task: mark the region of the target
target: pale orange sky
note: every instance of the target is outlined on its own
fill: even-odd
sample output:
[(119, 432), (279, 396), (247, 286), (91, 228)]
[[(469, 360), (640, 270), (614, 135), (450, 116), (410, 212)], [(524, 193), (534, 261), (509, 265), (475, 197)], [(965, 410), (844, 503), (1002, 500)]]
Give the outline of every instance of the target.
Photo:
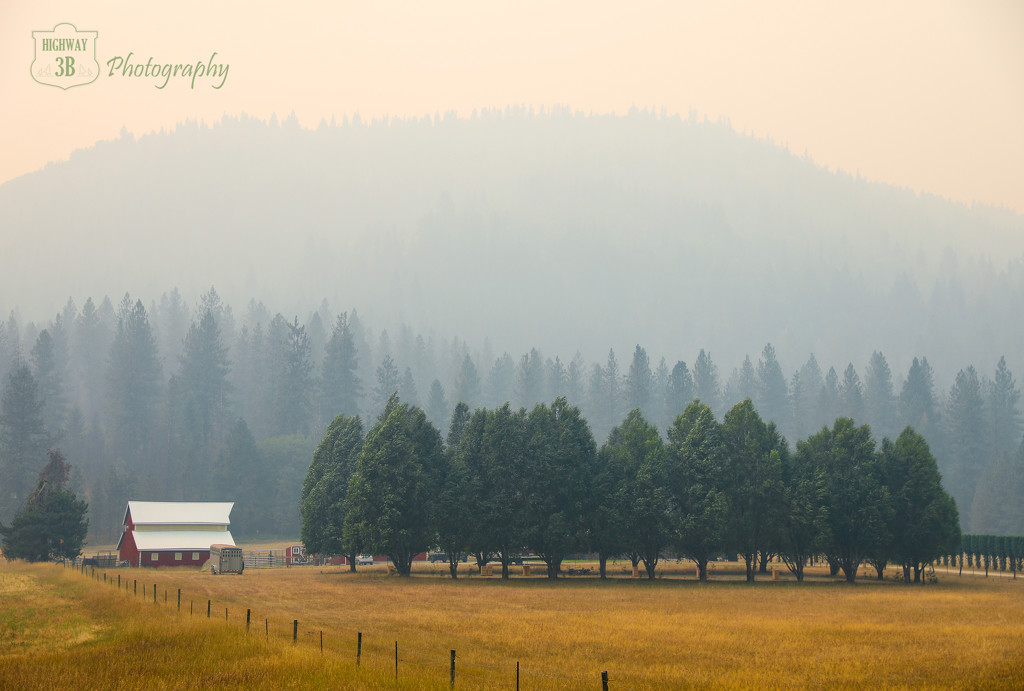
[[(583, 112), (625, 113), (631, 106), (728, 118), (736, 129), (771, 138), (827, 167), (965, 202), (977, 201), (1024, 210), (1024, 2), (943, 2), (939, 1), (834, 3), (808, 2), (547, 2), (306, 2), (300, 11), (279, 3), (180, 1), (155, 9), (140, 2), (3, 1), (0, 7), (0, 182), (22, 175), (98, 140), (116, 137), (123, 126), (137, 136), (194, 118), (212, 123), (224, 114), (284, 117), (293, 112), (309, 128), (332, 116), (419, 116), (452, 110), (464, 116), (479, 108), (567, 105)], [(103, 70), (97, 82), (65, 91), (35, 83), (28, 72), (33, 58), (32, 30), (49, 30), (62, 21), (99, 33), (97, 52)], [(151, 80), (108, 77), (105, 61), (131, 52), (142, 62), (206, 62), (213, 52), (231, 68), (223, 89), (172, 81), (163, 91)]]

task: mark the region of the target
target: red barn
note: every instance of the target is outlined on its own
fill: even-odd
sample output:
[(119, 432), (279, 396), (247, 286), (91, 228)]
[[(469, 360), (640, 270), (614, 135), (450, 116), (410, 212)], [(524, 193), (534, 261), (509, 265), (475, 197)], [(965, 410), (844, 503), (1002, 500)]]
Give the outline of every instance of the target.
[(211, 544), (235, 544), (228, 528), (230, 524), (229, 516), (234, 502), (163, 502), (129, 501), (123, 518), (123, 532), (118, 544), (119, 559), (135, 566), (200, 566), (209, 559)]

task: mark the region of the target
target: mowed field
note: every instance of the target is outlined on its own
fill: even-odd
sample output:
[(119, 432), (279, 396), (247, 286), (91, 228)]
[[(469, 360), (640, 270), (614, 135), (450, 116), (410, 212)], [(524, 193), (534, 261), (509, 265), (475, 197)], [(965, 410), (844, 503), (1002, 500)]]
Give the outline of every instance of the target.
[[(443, 578), (441, 566), (422, 565), (409, 580), (389, 575), (383, 565), (353, 573), (336, 566), (247, 571), (239, 577), (182, 569), (124, 569), (75, 571), (58, 566), (0, 562), (0, 688), (86, 687), (97, 688), (291, 687), (296, 688), (449, 688), (451, 649), (456, 651), (455, 688), (515, 689), (517, 662), (521, 689), (601, 689), (601, 671), (608, 671), (609, 689), (865, 687), (1024, 688), (1024, 579), (947, 576), (939, 569), (939, 583), (917, 586), (867, 579), (852, 586), (814, 573), (809, 583), (766, 579), (752, 585), (740, 582), (721, 566), (704, 585), (693, 579), (691, 566), (664, 565), (656, 581), (629, 578), (622, 561), (611, 569), (617, 577), (606, 582), (581, 576), (548, 583), (546, 578)], [(357, 667), (357, 635), (362, 632), (362, 654)]]

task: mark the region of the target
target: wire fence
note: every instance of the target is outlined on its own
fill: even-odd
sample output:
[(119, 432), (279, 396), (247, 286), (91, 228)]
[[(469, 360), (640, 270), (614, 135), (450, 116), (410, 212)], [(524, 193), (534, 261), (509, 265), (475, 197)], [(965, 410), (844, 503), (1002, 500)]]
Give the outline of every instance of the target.
[[(355, 629), (343, 632), (336, 629), (310, 628), (297, 619), (288, 620), (275, 613), (216, 601), (209, 597), (197, 597), (172, 585), (162, 584), (135, 574), (111, 573), (77, 562), (64, 565), (97, 582), (113, 588), (142, 603), (154, 604), (183, 617), (219, 620), (229, 626), (240, 627), (249, 635), (262, 637), (269, 643), (318, 649), (322, 654), (348, 658), (353, 664), (399, 680), (412, 678), (442, 684), (446, 679), (451, 687), (468, 688), (546, 689), (562, 687), (638, 690), (609, 676), (607, 670), (559, 674), (524, 666), (518, 661), (490, 663), (456, 650), (413, 646), (402, 641), (401, 636), (369, 635)], [(653, 688), (648, 684), (641, 682), (641, 688)]]

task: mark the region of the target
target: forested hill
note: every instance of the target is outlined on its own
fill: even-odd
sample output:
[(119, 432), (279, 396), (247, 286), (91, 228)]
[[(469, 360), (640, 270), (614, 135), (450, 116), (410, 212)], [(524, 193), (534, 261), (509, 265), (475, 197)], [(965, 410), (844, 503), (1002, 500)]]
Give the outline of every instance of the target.
[(193, 298), (214, 284), (229, 303), (242, 304), (255, 295), (287, 313), (305, 313), (324, 298), (337, 309), (356, 306), (383, 327), (401, 323), (518, 353), (533, 347), (600, 360), (610, 347), (628, 353), (637, 342), (674, 360), (706, 347), (722, 362), (739, 362), (768, 343), (800, 360), (813, 351), (822, 362), (864, 362), (875, 349), (887, 353), (895, 369), (906, 370), (913, 355), (926, 354), (940, 372), (973, 364), (988, 372), (1002, 354), (1013, 364), (1024, 360), (1024, 217), (1006, 211), (969, 207), (825, 170), (778, 145), (737, 133), (728, 125), (640, 112), (620, 117), (510, 111), (458, 118), (329, 124), (303, 131), (293, 118), (277, 123), (230, 117), (212, 126), (188, 123), (171, 132), (105, 142), (0, 187), (0, 275), (4, 276), (0, 314), (17, 308), (23, 319), (44, 319), (57, 312), (69, 296), (119, 296), (127, 289), (147, 303), (174, 286)]

